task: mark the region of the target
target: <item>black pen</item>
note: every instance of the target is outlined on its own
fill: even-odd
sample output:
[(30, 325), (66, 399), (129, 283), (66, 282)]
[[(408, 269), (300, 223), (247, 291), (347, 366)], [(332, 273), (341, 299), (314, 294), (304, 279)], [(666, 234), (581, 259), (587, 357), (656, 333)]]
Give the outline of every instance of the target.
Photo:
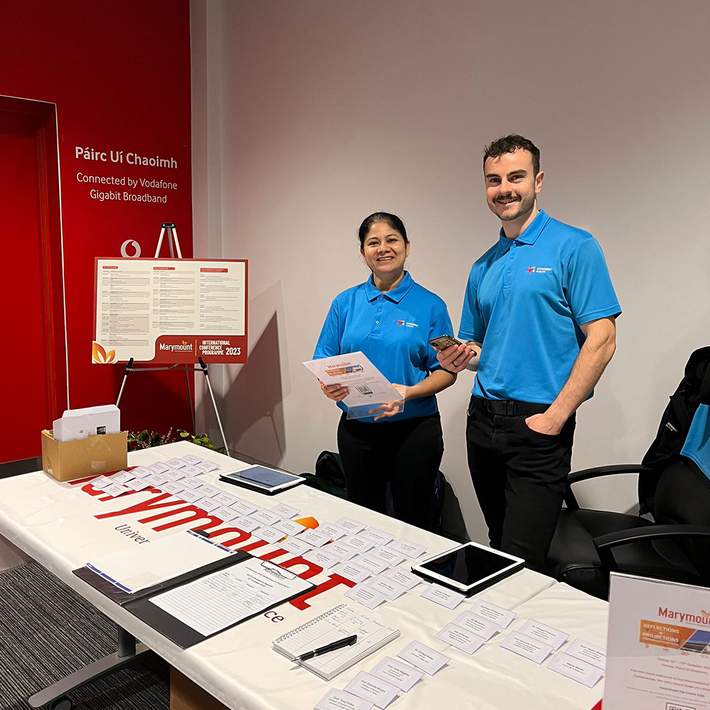
[(354, 644), (357, 642), (357, 635), (353, 635), (331, 643), (308, 652), (297, 657), (296, 661), (300, 662), (311, 659), (316, 656)]

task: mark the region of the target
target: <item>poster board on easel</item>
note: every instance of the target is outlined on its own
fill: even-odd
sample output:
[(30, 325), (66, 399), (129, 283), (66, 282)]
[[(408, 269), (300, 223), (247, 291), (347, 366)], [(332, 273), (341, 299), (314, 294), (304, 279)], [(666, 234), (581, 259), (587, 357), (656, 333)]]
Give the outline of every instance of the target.
[(206, 363), (245, 363), (247, 355), (247, 261), (243, 259), (187, 259), (141, 258), (131, 259), (97, 258), (95, 268), (95, 323), (92, 360), (96, 365), (130, 361), (156, 365), (195, 364), (201, 358)]
[[(119, 406), (129, 374), (184, 368), (188, 397), (191, 401), (188, 369), (203, 373), (214, 410), (226, 454), (230, 453), (209, 377), (207, 363), (247, 363), (248, 293), (248, 262), (243, 259), (182, 259), (173, 225), (164, 223), (155, 258), (135, 258), (127, 259), (97, 258), (95, 264), (94, 300), (95, 320), (92, 362), (101, 365), (125, 362), (124, 375), (115, 404)], [(169, 227), (180, 258), (157, 258), (164, 232)], [(196, 417), (191, 407), (194, 431)]]

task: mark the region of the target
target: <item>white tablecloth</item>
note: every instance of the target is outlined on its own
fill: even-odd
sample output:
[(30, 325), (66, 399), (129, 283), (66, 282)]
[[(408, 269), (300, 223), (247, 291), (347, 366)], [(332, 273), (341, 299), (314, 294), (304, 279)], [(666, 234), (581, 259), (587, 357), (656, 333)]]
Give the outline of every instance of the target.
[[(554, 710), (565, 708), (591, 708), (602, 695), (601, 682), (592, 690), (496, 647), (495, 639), (471, 657), (446, 646), (433, 635), (462, 611), (467, 603), (452, 611), (421, 598), (422, 585), (397, 600), (366, 612), (401, 630), (401, 637), (328, 683), (272, 651), (271, 640), (341, 602), (358, 605), (343, 595), (349, 587), (341, 582), (301, 603), (297, 601), (279, 607), (280, 623), (261, 615), (184, 651), (74, 576), (71, 571), (110, 552), (139, 544), (131, 533), (152, 540), (204, 524), (207, 520), (193, 518), (194, 512), (172, 513), (184, 507), (173, 497), (143, 491), (107, 501), (103, 495), (91, 495), (90, 485), (59, 483), (41, 471), (0, 481), (0, 532), (95, 606), (230, 708), (250, 710), (309, 710), (330, 687), (342, 688), (361, 670), (371, 670), (382, 657), (394, 654), (415, 638), (450, 656), (451, 662), (434, 677), (427, 677), (395, 702), (394, 708), (504, 708)], [(543, 621), (603, 647), (606, 633), (606, 604), (529, 570), (524, 570), (481, 593), (480, 597), (518, 612), (520, 616)], [(271, 498), (217, 481), (218, 471), (200, 477), (264, 508), (282, 502), (298, 507), (303, 516), (313, 516), (322, 524), (346, 516), (426, 547), (428, 555), (452, 547), (455, 543), (302, 485)], [(190, 453), (219, 464), (225, 472), (247, 465), (206, 449), (183, 442), (129, 454), (130, 465), (143, 465)], [(328, 584), (331, 576), (325, 570), (310, 579), (317, 585)], [(277, 544), (251, 548), (259, 557), (277, 549)], [(222, 543), (243, 535), (235, 531), (217, 537)], [(273, 560), (280, 564), (296, 556), (286, 552)], [(253, 535), (233, 548), (249, 547), (256, 539)], [(210, 528), (210, 532), (227, 527), (222, 524)], [(300, 573), (305, 567), (291, 568)]]

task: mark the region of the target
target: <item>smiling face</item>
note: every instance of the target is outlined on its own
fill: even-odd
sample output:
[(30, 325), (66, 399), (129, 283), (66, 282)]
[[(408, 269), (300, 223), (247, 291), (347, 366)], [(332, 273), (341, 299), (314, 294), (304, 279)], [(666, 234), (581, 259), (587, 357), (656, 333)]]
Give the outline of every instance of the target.
[(537, 196), (541, 190), (544, 175), (542, 171), (534, 174), (533, 155), (527, 150), (519, 148), (511, 152), (507, 152), (495, 157), (490, 157), (485, 161), (484, 168), (487, 201), (489, 208), (503, 222), (514, 222), (525, 223), (537, 209)]
[(372, 223), (364, 239), (361, 251), (364, 261), (372, 272), (375, 281), (391, 282), (399, 277), (403, 273), (405, 261), (408, 254), (408, 246), (401, 233), (384, 221)]

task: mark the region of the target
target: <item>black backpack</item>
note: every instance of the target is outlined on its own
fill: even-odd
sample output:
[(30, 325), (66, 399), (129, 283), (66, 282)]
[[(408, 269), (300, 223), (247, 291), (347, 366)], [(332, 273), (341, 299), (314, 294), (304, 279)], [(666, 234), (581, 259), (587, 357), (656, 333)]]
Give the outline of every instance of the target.
[(335, 496), (342, 498), (346, 498), (346, 480), (341, 458), (339, 454), (328, 451), (322, 451), (318, 457), (315, 466), (315, 475), (311, 474), (303, 474), (306, 479), (306, 484)]
[(700, 403), (710, 404), (710, 347), (704, 347), (693, 352), (686, 365), (685, 374), (663, 413), (656, 437), (642, 460), (643, 469), (640, 473), (638, 483), (640, 513), (653, 512), (656, 487), (660, 476), (664, 469), (680, 459), (680, 452), (684, 444), (695, 412)]

